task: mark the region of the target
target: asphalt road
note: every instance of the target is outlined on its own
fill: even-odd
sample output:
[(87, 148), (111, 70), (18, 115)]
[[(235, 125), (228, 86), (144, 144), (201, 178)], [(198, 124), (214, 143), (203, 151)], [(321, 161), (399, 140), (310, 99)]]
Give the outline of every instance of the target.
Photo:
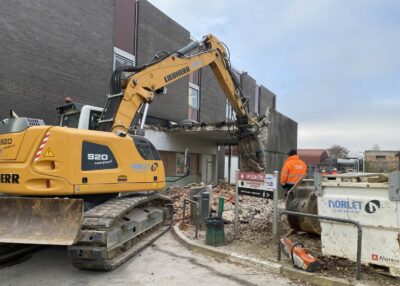
[(204, 285), (208, 286), (217, 285), (223, 286), (238, 285), (250, 286), (257, 285), (298, 285), (282, 277), (272, 274), (223, 262), (198, 254), (194, 254), (179, 244), (171, 233), (167, 233), (158, 241), (117, 269), (111, 272), (103, 272), (85, 271), (74, 268), (70, 262), (65, 247), (48, 247), (34, 253), (26, 260), (12, 266), (4, 266), (0, 270), (0, 285), (10, 285), (21, 286), (26, 285), (33, 286), (37, 285), (44, 286), (49, 285), (61, 286), (66, 285), (70, 286), (87, 285), (166, 285), (170, 286), (179, 285), (191, 286)]

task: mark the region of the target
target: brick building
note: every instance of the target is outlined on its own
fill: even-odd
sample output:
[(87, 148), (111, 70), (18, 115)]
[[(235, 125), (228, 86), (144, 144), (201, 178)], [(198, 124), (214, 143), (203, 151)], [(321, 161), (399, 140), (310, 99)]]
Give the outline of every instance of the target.
[[(146, 63), (159, 51), (173, 51), (189, 43), (191, 39), (190, 32), (145, 0), (95, 0), (67, 0), (63, 1), (41, 0), (9, 1), (0, 0), (0, 36), (1, 40), (0, 51), (0, 118), (8, 117), (9, 109), (13, 109), (21, 116), (44, 119), (47, 124), (57, 124), (56, 106), (63, 103), (65, 96), (71, 96), (75, 101), (96, 106), (104, 106), (105, 96), (109, 91), (109, 81), (113, 68), (123, 64), (140, 65)], [(170, 122), (179, 122), (189, 119), (202, 123), (210, 124), (226, 120), (229, 109), (222, 91), (210, 68), (207, 67), (179, 81), (168, 86), (168, 94), (156, 98), (149, 108), (149, 123), (160, 125)], [(224, 178), (224, 145), (237, 143), (233, 140), (227, 140), (226, 131), (176, 132), (149, 127), (146, 135), (158, 148), (165, 163), (168, 176), (179, 175), (184, 147), (190, 147), (192, 154), (192, 181), (201, 180), (210, 184)], [(276, 111), (276, 96), (248, 74), (237, 71), (241, 87), (250, 100), (250, 110), (264, 115), (269, 108), (272, 125), (268, 131), (268, 142), (266, 148), (269, 171), (280, 168), (285, 155), (289, 149), (297, 147), (297, 123)]]
[(400, 151), (370, 150), (366, 150), (364, 156), (364, 172), (389, 172), (397, 170), (400, 170)]

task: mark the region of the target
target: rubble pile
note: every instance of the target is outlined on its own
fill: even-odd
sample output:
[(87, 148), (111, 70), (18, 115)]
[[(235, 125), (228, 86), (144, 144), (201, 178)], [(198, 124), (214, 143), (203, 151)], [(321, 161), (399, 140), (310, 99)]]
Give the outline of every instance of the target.
[[(240, 207), (239, 218), (240, 222), (246, 224), (255, 219), (259, 219), (263, 218), (270, 219), (272, 215), (272, 203), (268, 204), (265, 199), (258, 198), (246, 196), (239, 196), (239, 203)], [(212, 210), (216, 210), (217, 208), (218, 197), (223, 197), (225, 200), (225, 206), (223, 214), (224, 219), (230, 222), (234, 222), (235, 202), (235, 187), (228, 185), (219, 185), (213, 189), (212, 198)]]
[[(183, 202), (185, 198), (188, 198), (190, 189), (190, 188), (195, 185), (187, 185), (189, 186), (181, 187), (172, 187), (167, 194), (172, 200), (173, 202), (174, 210), (174, 214), (173, 219), (174, 223), (177, 223), (182, 221), (183, 208)], [(190, 212), (187, 212), (187, 214), (185, 214), (186, 219), (190, 219)]]
[[(270, 222), (272, 215), (272, 202), (269, 202), (264, 199), (245, 196), (240, 196), (239, 199), (240, 208), (239, 219), (242, 224), (247, 224), (251, 221), (253, 227), (253, 220), (260, 220), (260, 226), (266, 221)], [(235, 204), (235, 187), (225, 184), (220, 184), (212, 189), (211, 204), (211, 213), (216, 214), (218, 207), (218, 198), (222, 196), (225, 200), (224, 206), (223, 219), (228, 222), (234, 222)], [(189, 198), (190, 188), (200, 186), (203, 184), (192, 184), (184, 187), (172, 187), (167, 195), (172, 198), (174, 205), (174, 223), (182, 221), (183, 205), (184, 198)], [(188, 220), (189, 218), (189, 211), (185, 215)]]

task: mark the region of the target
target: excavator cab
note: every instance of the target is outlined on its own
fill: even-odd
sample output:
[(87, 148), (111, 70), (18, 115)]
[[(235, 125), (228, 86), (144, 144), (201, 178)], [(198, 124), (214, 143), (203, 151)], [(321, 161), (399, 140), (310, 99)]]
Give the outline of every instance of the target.
[(98, 130), (100, 117), (103, 111), (103, 108), (101, 108), (89, 105), (86, 105), (70, 101), (66, 98), (66, 104), (57, 107), (56, 109), (59, 116), (59, 126), (89, 130)]

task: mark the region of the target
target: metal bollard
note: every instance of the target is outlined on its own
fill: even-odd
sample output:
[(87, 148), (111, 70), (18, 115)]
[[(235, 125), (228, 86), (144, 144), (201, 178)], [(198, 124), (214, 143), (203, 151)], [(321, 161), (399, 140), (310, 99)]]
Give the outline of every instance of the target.
[(224, 210), (224, 203), (225, 199), (223, 197), (219, 197), (218, 200), (218, 211), (217, 213), (218, 217), (222, 218), (222, 214)]
[(195, 225), (196, 229), (195, 230), (195, 236), (196, 240), (198, 238), (199, 222), (199, 216), (198, 209), (199, 211), (199, 206), (198, 202), (186, 198), (184, 199), (183, 210), (183, 214), (181, 228), (182, 230), (185, 224), (185, 217), (186, 207), (186, 203), (189, 202), (190, 204), (195, 206), (194, 213), (196, 214)]

